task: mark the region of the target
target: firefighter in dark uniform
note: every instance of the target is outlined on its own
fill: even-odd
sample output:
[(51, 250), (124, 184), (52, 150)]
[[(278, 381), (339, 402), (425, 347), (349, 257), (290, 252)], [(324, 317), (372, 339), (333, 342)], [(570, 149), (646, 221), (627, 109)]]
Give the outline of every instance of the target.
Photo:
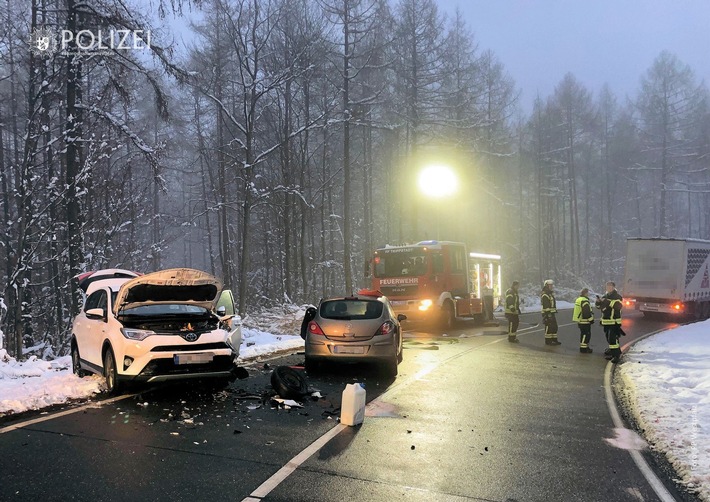
[(594, 351), (589, 347), (589, 343), (591, 336), (591, 326), (594, 322), (594, 317), (588, 296), (588, 287), (581, 290), (580, 295), (575, 301), (573, 313), (573, 322), (577, 323), (580, 330), (580, 353), (591, 353)]
[(512, 286), (505, 292), (505, 316), (508, 321), (508, 341), (512, 343), (518, 343), (517, 335), (517, 331), (519, 324), (520, 306), (518, 289), (519, 285), (519, 281), (513, 281)]
[(602, 297), (597, 297), (595, 305), (601, 310), (602, 316), (600, 321), (604, 329), (608, 345), (608, 353), (606, 358), (610, 360), (614, 363), (618, 363), (621, 355), (620, 344), (619, 339), (623, 332), (621, 326), (622, 319), (621, 314), (623, 298), (616, 289), (614, 282), (610, 281), (606, 283), (606, 294)]
[(545, 326), (545, 345), (561, 345), (557, 337), (558, 329), (558, 325), (556, 319), (556, 301), (554, 295), (554, 281), (547, 279), (544, 284), (541, 296), (542, 312), (542, 319)]

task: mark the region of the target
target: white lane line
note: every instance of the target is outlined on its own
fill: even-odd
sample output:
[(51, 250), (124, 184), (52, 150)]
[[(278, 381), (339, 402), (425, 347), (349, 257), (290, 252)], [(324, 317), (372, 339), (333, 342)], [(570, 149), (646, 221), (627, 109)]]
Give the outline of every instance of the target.
[[(639, 450), (628, 450), (634, 462), (644, 477), (662, 502), (675, 502), (675, 498), (671, 494), (649, 465)], [(620, 428), (626, 428), (623, 422), (615, 400), (611, 386), (612, 371), (614, 364), (609, 362), (605, 368), (604, 381), (605, 396), (610, 414), (615, 427)], [(624, 345), (622, 349), (625, 352), (633, 344), (659, 332), (665, 329), (661, 329), (640, 337)]]
[(333, 438), (348, 426), (339, 423), (293, 458), (286, 464), (251, 493), (249, 497), (245, 498), (242, 502), (252, 502), (257, 501), (265, 497), (279, 485), (299, 467)]
[[(338, 424), (315, 441), (304, 450), (291, 459), (289, 462), (252, 492), (248, 497), (244, 498), (241, 502), (258, 502), (272, 491), (296, 470), (301, 465), (342, 431), (348, 427), (342, 424)], [(400, 390), (419, 380), (424, 376), (445, 363), (458, 358), (471, 351), (503, 341), (505, 339), (499, 339), (477, 346), (468, 349), (460, 353), (443, 360), (437, 364), (430, 364), (426, 366), (414, 375), (398, 384), (391, 386), (384, 392), (367, 404), (366, 408), (371, 407), (396, 390)]]
[(105, 404), (109, 404), (132, 397), (138, 394), (129, 394), (115, 397), (100, 401), (89, 403), (78, 407), (47, 415), (14, 424), (6, 427), (0, 428), (0, 434), (6, 433), (38, 423), (47, 421), (76, 413), (88, 409), (99, 408)]

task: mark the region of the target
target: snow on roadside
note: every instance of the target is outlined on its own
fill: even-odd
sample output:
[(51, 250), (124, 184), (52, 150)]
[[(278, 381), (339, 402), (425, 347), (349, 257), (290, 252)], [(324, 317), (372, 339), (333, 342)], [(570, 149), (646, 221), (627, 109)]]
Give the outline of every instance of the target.
[(649, 442), (657, 450), (663, 452), (674, 467), (683, 485), (698, 492), (702, 500), (710, 501), (710, 320), (675, 328), (652, 336), (634, 345), (616, 371), (616, 387), (622, 402), (628, 409)]
[(239, 361), (248, 360), (286, 350), (296, 350), (304, 348), (304, 340), (298, 335), (282, 335), (261, 331), (255, 328), (251, 328), (244, 326), (242, 328), (242, 342), (240, 350)]
[(92, 376), (81, 379), (72, 373), (71, 366), (71, 360), (69, 356), (59, 358), (52, 361), (45, 361), (32, 356), (27, 361), (19, 362), (7, 354), (6, 350), (0, 348), (0, 416), (15, 413), (38, 409), (51, 405), (63, 403), (71, 399), (85, 399), (101, 391), (102, 379), (97, 376)]

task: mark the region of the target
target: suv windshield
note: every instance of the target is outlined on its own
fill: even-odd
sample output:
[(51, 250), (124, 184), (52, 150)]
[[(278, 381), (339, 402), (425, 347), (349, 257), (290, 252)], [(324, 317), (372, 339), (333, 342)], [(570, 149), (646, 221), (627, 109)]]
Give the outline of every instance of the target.
[(387, 277), (419, 276), (427, 273), (429, 259), (422, 249), (409, 249), (401, 250), (397, 249), (380, 251), (374, 260), (375, 267), (374, 273), (377, 278)]
[(381, 317), (383, 310), (383, 303), (375, 300), (371, 301), (365, 300), (334, 300), (323, 302), (320, 307), (320, 316), (325, 319), (359, 320), (374, 319)]
[(121, 311), (121, 316), (141, 316), (156, 317), (178, 315), (205, 315), (209, 312), (204, 308), (198, 306), (182, 304), (159, 304), (157, 305), (146, 305), (124, 310)]

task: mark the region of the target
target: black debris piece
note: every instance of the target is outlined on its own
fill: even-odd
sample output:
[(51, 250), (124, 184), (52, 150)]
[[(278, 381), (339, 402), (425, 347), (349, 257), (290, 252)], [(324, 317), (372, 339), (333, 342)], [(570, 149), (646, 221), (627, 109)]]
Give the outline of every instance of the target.
[(278, 366), (273, 371), (271, 375), (271, 384), (273, 388), (279, 396), (285, 399), (297, 399), (308, 393), (308, 384), (306, 378), (302, 372), (287, 366)]

